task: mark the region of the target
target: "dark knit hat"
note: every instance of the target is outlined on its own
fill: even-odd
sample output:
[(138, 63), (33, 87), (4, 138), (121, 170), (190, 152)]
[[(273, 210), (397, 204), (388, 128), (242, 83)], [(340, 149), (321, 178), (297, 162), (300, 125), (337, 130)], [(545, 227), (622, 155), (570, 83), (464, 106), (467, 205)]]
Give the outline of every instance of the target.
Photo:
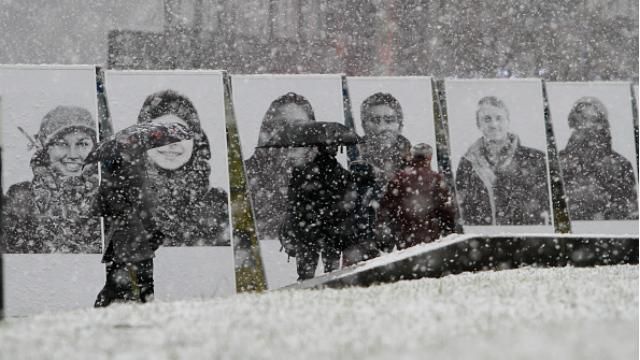
[(425, 143), (420, 143), (415, 145), (414, 145), (412, 149), (411, 150), (412, 156), (415, 158), (426, 158), (430, 159), (432, 157), (433, 151), (432, 147), (429, 145)]
[(195, 131), (200, 131), (200, 122), (197, 110), (189, 98), (173, 90), (169, 89), (150, 94), (145, 100), (138, 116), (138, 123), (153, 121), (152, 120), (165, 115), (172, 114), (185, 121), (190, 128)]
[(73, 106), (58, 106), (46, 114), (42, 120), (39, 132), (36, 136), (44, 148), (59, 135), (67, 132), (72, 129), (82, 129), (88, 131), (95, 137), (96, 131), (96, 124), (90, 112), (84, 108)]

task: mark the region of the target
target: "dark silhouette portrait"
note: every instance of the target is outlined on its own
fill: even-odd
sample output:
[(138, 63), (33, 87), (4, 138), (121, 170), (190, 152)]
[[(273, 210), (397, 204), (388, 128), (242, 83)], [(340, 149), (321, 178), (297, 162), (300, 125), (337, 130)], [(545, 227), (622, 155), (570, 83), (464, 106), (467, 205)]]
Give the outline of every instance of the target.
[(476, 125), (482, 133), (482, 137), (473, 143), (461, 159), (456, 172), (456, 187), (461, 215), (465, 225), (541, 225), (550, 223), (549, 200), (545, 158), (543, 151), (521, 146), (519, 136), (510, 132), (510, 114), (503, 101), (493, 96), (487, 96), (479, 100), (476, 115)]
[(584, 97), (575, 102), (567, 118), (572, 132), (566, 147), (559, 152), (560, 163), (565, 191), (568, 199), (569, 213), (572, 220), (613, 220), (638, 219), (637, 192), (633, 168), (631, 162), (612, 149), (612, 141), (607, 109), (601, 101), (592, 97)]
[(359, 147), (361, 154), (361, 159), (372, 165), (379, 185), (384, 186), (390, 179), (395, 171), (407, 160), (411, 145), (409, 141), (401, 135), (403, 124), (403, 113), (401, 105), (395, 97), (390, 94), (378, 92), (365, 99), (361, 105), (361, 121), (364, 132), (363, 142)]
[(289, 125), (302, 122), (315, 121), (315, 116), (310, 102), (304, 97), (293, 92), (289, 92), (273, 101), (264, 115), (259, 133), (258, 146), (251, 157), (245, 161), (245, 166), (249, 188), (253, 204), (258, 234), (261, 239), (277, 239), (280, 226), (284, 219), (287, 202), (287, 190), (293, 168), (312, 160), (315, 153), (313, 148), (298, 147), (264, 148), (259, 147), (269, 142), (274, 142), (281, 132), (277, 131)]
[(195, 134), (192, 139), (148, 150), (145, 163), (152, 200), (153, 219), (165, 237), (164, 246), (195, 246), (230, 245), (227, 192), (209, 185), (211, 151), (209, 141), (201, 126), (199, 116), (193, 104), (187, 97), (172, 90), (165, 90), (150, 95), (145, 99), (138, 117), (138, 122), (154, 122), (162, 124), (179, 123), (189, 128)]
[(71, 106), (58, 106), (46, 114), (42, 120), (40, 128), (34, 140), (29, 137), (31, 145), (37, 149), (30, 161), (33, 176), (32, 180), (12, 185), (3, 200), (2, 237), (4, 251), (8, 253), (99, 253), (101, 249), (101, 235), (99, 218), (92, 215), (91, 208), (98, 189), (98, 170), (96, 164), (84, 165), (84, 161), (96, 145), (96, 124), (90, 112), (84, 108)]

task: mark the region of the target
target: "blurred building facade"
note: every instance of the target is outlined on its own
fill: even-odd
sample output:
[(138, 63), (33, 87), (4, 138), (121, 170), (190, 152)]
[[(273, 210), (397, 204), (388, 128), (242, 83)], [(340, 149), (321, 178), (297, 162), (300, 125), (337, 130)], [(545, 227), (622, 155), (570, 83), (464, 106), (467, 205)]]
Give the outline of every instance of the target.
[(540, 77), (552, 80), (638, 80), (638, 0), (494, 0), (490, 2), (433, 0), (260, 0), (96, 0), (89, 2), (74, 0), (0, 0), (0, 63), (105, 63), (109, 68), (138, 69), (210, 68), (226, 69), (233, 73), (329, 73), (342, 72), (352, 75), (433, 75), (439, 77)]

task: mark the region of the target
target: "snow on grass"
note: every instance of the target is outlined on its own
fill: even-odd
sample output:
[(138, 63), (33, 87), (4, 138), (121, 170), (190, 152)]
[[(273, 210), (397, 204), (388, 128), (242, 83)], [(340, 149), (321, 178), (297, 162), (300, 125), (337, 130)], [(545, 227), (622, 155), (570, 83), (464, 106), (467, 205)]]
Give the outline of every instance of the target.
[(274, 291), (262, 294), (247, 294), (210, 300), (134, 305), (118, 304), (106, 309), (91, 309), (62, 313), (44, 314), (28, 318), (10, 318), (0, 324), (0, 359), (7, 359), (184, 359), (209, 358), (232, 359), (375, 359), (464, 358), (485, 359), (508, 358), (528, 359), (557, 358), (569, 359), (638, 358), (638, 266), (623, 265), (593, 268), (524, 269), (449, 276), (444, 278), (407, 281), (367, 288)]

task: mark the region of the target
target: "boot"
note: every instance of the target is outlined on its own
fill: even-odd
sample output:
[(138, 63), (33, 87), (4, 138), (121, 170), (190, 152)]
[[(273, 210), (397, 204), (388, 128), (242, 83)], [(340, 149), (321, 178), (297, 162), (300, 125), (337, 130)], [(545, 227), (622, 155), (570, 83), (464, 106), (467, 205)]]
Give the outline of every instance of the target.
[(142, 303), (146, 303), (152, 301), (154, 297), (153, 263), (153, 259), (150, 259), (132, 264), (130, 268), (135, 274), (134, 278), (135, 280), (135, 290), (137, 293), (137, 300)]
[(123, 263), (112, 262), (106, 264), (106, 281), (104, 286), (97, 296), (94, 307), (105, 307), (116, 301), (127, 301), (133, 299), (129, 278), (127, 272), (127, 266)]

